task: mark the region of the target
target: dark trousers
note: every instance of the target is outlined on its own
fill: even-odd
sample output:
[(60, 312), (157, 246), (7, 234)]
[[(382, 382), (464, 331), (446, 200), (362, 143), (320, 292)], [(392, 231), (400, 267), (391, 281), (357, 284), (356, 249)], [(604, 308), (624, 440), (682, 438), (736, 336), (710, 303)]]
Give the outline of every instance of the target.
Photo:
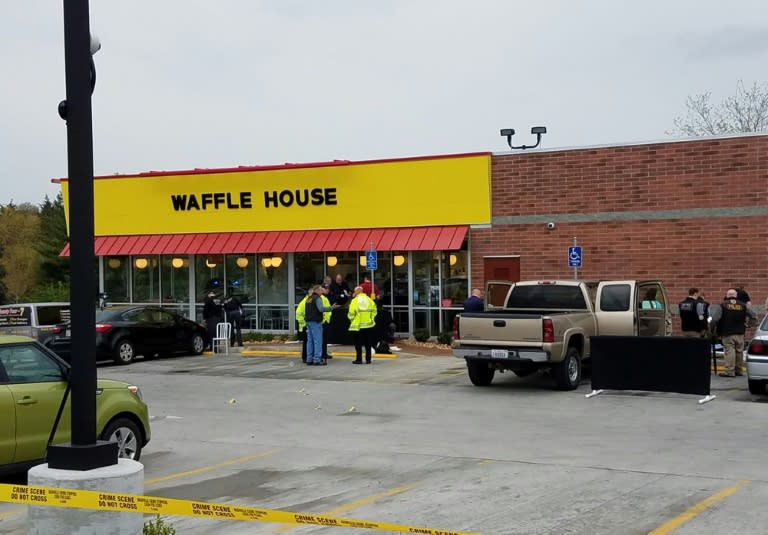
[(354, 339), (354, 343), (356, 351), (356, 361), (361, 362), (362, 360), (362, 349), (365, 348), (365, 352), (366, 362), (370, 363), (372, 358), (372, 344), (375, 337), (373, 328), (368, 328), (366, 329), (362, 329), (358, 331), (353, 331)]
[(209, 339), (207, 344), (212, 344), (212, 340), (216, 337), (217, 324), (223, 322), (223, 317), (211, 317), (206, 320), (206, 326)]
[(230, 341), (230, 345), (234, 347), (239, 344), (241, 348), (243, 346), (242, 329), (242, 320), (241, 316), (237, 315), (238, 316), (232, 316), (229, 320), (231, 326)]

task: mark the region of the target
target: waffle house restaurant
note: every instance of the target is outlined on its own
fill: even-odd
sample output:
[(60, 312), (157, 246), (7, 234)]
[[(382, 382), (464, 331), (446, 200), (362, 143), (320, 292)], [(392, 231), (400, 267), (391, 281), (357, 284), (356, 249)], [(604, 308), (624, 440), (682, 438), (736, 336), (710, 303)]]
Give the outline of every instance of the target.
[[(469, 226), (490, 224), (490, 152), (432, 157), (353, 162), (340, 160), (326, 163), (147, 173), (98, 177), (94, 180), (95, 210), (95, 251), (98, 261), (100, 291), (107, 293), (109, 303), (152, 303), (201, 321), (203, 301), (210, 289), (221, 295), (239, 295), (247, 311), (246, 327), (261, 331), (292, 332), (295, 306), (311, 286), (340, 273), (352, 289), (366, 274), (365, 251), (377, 250), (378, 264), (373, 277), (386, 306), (390, 307), (399, 334), (411, 333), (416, 329), (429, 328), (432, 335), (451, 329), (452, 321), (468, 295), (471, 277), (469, 255)], [(68, 180), (59, 179), (65, 201), (68, 197)]]

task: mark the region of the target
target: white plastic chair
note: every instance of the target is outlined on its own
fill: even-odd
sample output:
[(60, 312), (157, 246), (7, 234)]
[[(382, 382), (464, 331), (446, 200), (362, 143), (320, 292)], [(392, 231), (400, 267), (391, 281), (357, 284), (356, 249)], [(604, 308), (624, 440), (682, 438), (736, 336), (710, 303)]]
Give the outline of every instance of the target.
[(225, 354), (228, 354), (230, 336), (231, 334), (231, 323), (218, 323), (216, 327), (216, 337), (212, 341), (212, 350), (214, 354), (218, 354), (218, 351), (223, 344), (225, 350)]

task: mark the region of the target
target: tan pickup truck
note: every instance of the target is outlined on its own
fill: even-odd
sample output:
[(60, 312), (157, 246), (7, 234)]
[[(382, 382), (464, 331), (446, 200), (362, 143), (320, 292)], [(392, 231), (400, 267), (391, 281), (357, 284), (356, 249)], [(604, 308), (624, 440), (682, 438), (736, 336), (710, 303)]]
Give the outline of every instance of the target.
[(549, 369), (557, 387), (564, 390), (576, 389), (581, 381), (582, 362), (590, 356), (590, 337), (595, 335), (642, 336), (669, 336), (672, 326), (669, 303), (661, 281), (611, 281), (587, 282), (572, 280), (555, 281), (489, 282), (487, 286), (485, 312), (461, 312), (454, 321), (453, 354), (466, 360), (470, 380), (476, 386), (488, 386), (492, 381), (496, 370), (510, 370), (518, 376), (525, 376), (543, 368)]

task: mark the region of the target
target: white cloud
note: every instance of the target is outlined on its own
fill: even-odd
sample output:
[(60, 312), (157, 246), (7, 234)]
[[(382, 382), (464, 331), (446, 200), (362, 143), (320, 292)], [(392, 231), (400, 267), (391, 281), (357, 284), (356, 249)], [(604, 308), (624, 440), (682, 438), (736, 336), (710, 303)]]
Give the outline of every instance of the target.
[[(663, 138), (689, 94), (710, 90), (724, 97), (738, 81), (762, 79), (768, 53), (761, 31), (768, 23), (768, 12), (759, 1), (733, 0), (726, 9), (714, 1), (679, 0), (675, 2), (552, 1), (529, 3), (497, 0), (457, 1), (274, 0), (164, 1), (135, 0), (131, 2), (93, 2), (90, 23), (104, 45), (96, 57), (98, 82), (94, 98), (95, 172), (101, 174), (147, 170), (387, 157), (505, 149), (499, 128), (516, 127), (520, 144), (534, 139), (525, 133), (535, 124), (548, 126), (545, 147), (566, 146)], [(0, 170), (3, 186), (0, 202), (40, 201), (43, 195), (57, 192), (48, 179), (66, 175), (66, 127), (56, 114), (56, 105), (64, 96), (62, 5), (41, 0), (27, 0), (4, 6), (0, 24), (4, 53), (0, 58), (0, 72), (6, 74), (0, 88)]]

